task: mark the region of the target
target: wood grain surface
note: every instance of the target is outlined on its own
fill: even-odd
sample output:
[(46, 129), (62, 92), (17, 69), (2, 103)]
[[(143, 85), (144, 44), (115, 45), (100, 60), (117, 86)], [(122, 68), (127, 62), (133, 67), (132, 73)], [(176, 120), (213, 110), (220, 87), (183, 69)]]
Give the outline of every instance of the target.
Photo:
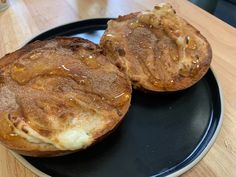
[[(213, 50), (213, 58), (212, 67), (218, 77), (222, 87), (224, 96), (224, 108), (225, 106), (223, 126), (215, 143), (211, 149), (203, 159), (194, 167), (182, 176), (189, 177), (232, 177), (236, 176), (236, 29), (230, 26), (206, 12), (184, 0), (168, 0), (165, 2), (170, 2), (174, 7), (179, 15), (183, 17), (202, 32), (202, 33), (209, 41)], [(7, 53), (14, 51), (32, 37), (50, 28), (67, 23), (83, 19), (102, 17), (113, 17), (131, 12), (152, 8), (156, 3), (164, 1), (158, 0), (69, 0), (59, 0), (55, 1), (49, 0), (11, 0), (9, 8), (0, 14), (0, 58)], [(0, 177), (31, 177), (35, 176), (31, 171), (27, 169), (22, 165), (11, 155), (7, 149), (0, 145)]]

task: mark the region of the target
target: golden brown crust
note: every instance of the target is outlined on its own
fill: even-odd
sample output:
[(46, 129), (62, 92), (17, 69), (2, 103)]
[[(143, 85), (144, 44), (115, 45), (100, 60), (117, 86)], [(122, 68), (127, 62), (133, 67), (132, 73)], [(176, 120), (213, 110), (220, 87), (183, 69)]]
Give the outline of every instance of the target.
[(11, 54), (6, 55), (0, 61), (0, 140), (5, 146), (22, 154), (32, 156), (54, 156), (66, 154), (86, 148), (100, 139), (113, 130), (123, 118), (129, 107), (131, 98), (131, 87), (129, 79), (122, 73), (101, 54), (101, 49), (96, 45), (89, 41), (79, 38), (69, 38), (61, 37), (50, 40), (34, 42)]
[(164, 91), (175, 91), (184, 89), (190, 87), (202, 78), (209, 68), (211, 62), (212, 56), (211, 48), (207, 40), (201, 35), (199, 31), (183, 19), (177, 16), (173, 8), (168, 4), (160, 4), (151, 11), (147, 11), (120, 16), (118, 19), (108, 21), (108, 27), (101, 40), (100, 43), (104, 50), (105, 55), (109, 56), (108, 58), (124, 72), (128, 75), (131, 80), (134, 87), (143, 88), (147, 90), (163, 92)]

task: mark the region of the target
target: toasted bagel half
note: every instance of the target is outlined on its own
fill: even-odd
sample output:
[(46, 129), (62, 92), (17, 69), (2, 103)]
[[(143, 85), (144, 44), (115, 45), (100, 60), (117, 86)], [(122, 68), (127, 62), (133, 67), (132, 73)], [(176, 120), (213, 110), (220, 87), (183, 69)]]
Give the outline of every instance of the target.
[(205, 74), (209, 68), (211, 62), (212, 54), (211, 48), (205, 37), (202, 36), (199, 31), (192, 26), (182, 18), (176, 15), (175, 11), (170, 4), (163, 3), (155, 6), (153, 10), (133, 13), (123, 16), (119, 16), (117, 19), (108, 21), (108, 27), (103, 36), (100, 43), (103, 48), (105, 53), (111, 61), (120, 68), (120, 70), (127, 74), (135, 87), (142, 88), (148, 90), (161, 92), (182, 90), (191, 86), (201, 79)]
[(9, 148), (18, 152), (24, 155), (35, 156), (55, 156), (73, 152), (86, 148), (100, 139), (101, 139), (115, 128), (125, 115), (129, 107), (131, 98), (131, 85), (127, 76), (118, 70), (101, 52), (100, 47), (87, 40), (79, 38), (71, 38), (62, 37), (49, 40), (37, 41), (3, 57), (0, 62), (0, 141)]

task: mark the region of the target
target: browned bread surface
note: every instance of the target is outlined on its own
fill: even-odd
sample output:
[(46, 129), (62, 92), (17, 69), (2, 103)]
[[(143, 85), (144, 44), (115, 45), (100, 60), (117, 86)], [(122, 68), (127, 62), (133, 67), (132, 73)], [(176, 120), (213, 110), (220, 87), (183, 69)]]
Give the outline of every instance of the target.
[(117, 69), (101, 52), (100, 47), (87, 40), (76, 38), (69, 38), (61, 37), (50, 40), (34, 42), (14, 52), (3, 57), (0, 62), (0, 141), (9, 148), (25, 155), (36, 156), (54, 156), (68, 153), (86, 148), (113, 130), (122, 119), (129, 107), (131, 98), (131, 85), (128, 77)]
[(212, 54), (211, 48), (208, 42), (200, 33), (200, 32), (183, 19), (175, 14), (174, 9), (168, 4), (163, 3), (156, 6), (153, 10), (133, 13), (123, 16), (119, 16), (118, 19), (108, 21), (108, 27), (101, 40), (100, 43), (103, 48), (105, 53), (111, 61), (120, 68), (120, 70), (127, 74), (135, 87), (143, 88), (147, 90), (164, 92), (162, 91), (175, 91), (184, 89), (190, 87), (202, 78), (209, 68), (211, 62)]

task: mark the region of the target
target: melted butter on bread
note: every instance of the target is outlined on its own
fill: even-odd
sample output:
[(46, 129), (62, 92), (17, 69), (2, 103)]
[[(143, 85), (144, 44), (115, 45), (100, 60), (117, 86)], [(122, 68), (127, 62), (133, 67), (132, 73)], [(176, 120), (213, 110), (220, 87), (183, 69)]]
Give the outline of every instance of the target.
[(31, 128), (30, 123), (28, 125), (22, 118), (18, 117), (14, 117), (9, 119), (10, 124), (14, 127), (14, 132), (15, 134), (24, 138), (28, 141), (32, 143), (41, 144), (48, 144), (52, 145), (58, 149), (63, 150), (70, 150), (83, 149), (93, 143), (94, 139), (91, 135), (89, 135), (90, 132), (96, 129), (103, 129), (105, 121), (104, 122), (104, 117), (96, 113), (91, 112), (87, 111), (88, 112), (84, 112), (80, 113), (77, 117), (70, 117), (68, 123), (63, 127), (63, 125), (61, 125), (63, 128), (59, 128), (57, 132), (51, 136), (44, 136), (39, 133), (33, 129)]
[(68, 130), (63, 132), (58, 135), (57, 139), (61, 146), (65, 149), (73, 150), (77, 149), (81, 149), (85, 148), (90, 145), (93, 141), (93, 140), (83, 129), (79, 128), (71, 128), (73, 129), (68, 129)]
[[(15, 128), (14, 130), (15, 134), (24, 138), (28, 141), (32, 143), (41, 144), (50, 144), (61, 150), (73, 150), (86, 148), (88, 146), (93, 142), (93, 140), (83, 129), (76, 127), (68, 129), (63, 131), (52, 139), (51, 139), (44, 137), (32, 129), (29, 125), (25, 124), (24, 123), (24, 132), (23, 130), (19, 128)], [(25, 131), (25, 130), (27, 130), (27, 134)]]

